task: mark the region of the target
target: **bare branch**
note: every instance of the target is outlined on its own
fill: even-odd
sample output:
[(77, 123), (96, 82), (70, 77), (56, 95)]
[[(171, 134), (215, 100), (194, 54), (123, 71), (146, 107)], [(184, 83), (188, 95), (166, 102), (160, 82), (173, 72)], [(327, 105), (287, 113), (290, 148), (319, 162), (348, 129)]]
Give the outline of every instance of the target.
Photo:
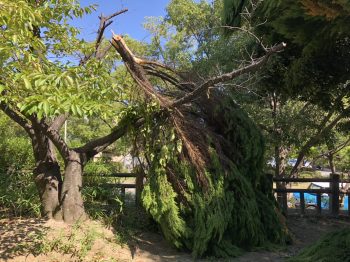
[(95, 42), (95, 52), (90, 54), (90, 55), (85, 56), (80, 62), (80, 66), (86, 63), (90, 58), (94, 56), (98, 59), (99, 59), (103, 58), (111, 47), (112, 46), (109, 46), (105, 49), (103, 51), (99, 52), (99, 50), (102, 40), (104, 32), (107, 27), (113, 23), (111, 19), (115, 17), (128, 11), (128, 9), (123, 9), (123, 10), (116, 12), (111, 15), (107, 16), (107, 17), (102, 14), (99, 17), (100, 21), (99, 28), (97, 32), (97, 36)]
[(275, 46), (271, 48), (267, 51), (266, 55), (257, 59), (247, 66), (222, 75), (211, 78), (205, 82), (195, 90), (181, 98), (175, 101), (171, 105), (171, 107), (176, 107), (189, 102), (195, 99), (203, 93), (205, 93), (209, 88), (214, 86), (214, 85), (219, 83), (228, 81), (246, 73), (255, 71), (267, 62), (270, 56), (275, 53), (282, 51), (286, 46), (285, 42)]
[(100, 25), (98, 31), (98, 35), (97, 35), (95, 47), (96, 51), (96, 53), (98, 49), (100, 44), (105, 30), (113, 21), (109, 20), (119, 15), (128, 11), (128, 9), (124, 9), (122, 10), (117, 12), (111, 15), (106, 17), (101, 14), (100, 19)]

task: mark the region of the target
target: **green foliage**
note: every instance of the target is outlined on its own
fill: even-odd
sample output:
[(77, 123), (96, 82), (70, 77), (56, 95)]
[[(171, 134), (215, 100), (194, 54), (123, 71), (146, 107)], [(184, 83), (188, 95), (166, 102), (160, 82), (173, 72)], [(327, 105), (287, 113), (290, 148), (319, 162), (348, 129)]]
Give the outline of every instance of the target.
[(37, 191), (33, 179), (33, 175), (28, 169), (30, 170), (34, 163), (30, 141), (22, 130), (1, 113), (0, 115), (0, 135), (2, 138), (0, 142), (0, 149), (2, 153), (0, 155), (0, 209), (4, 209), (5, 213), (3, 215), (7, 213), (11, 216), (40, 216), (40, 203)]
[(335, 159), (335, 164), (338, 169), (343, 171), (344, 172), (348, 172), (350, 169), (350, 146), (347, 146), (338, 153)]
[(3, 214), (0, 213), (0, 215), (9, 216), (16, 216), (14, 217), (24, 216), (41, 217), (41, 208), (40, 201), (36, 187), (33, 181), (33, 174), (17, 171), (5, 173), (0, 171), (0, 210), (3, 209)]
[(350, 254), (349, 248), (350, 242), (350, 229), (343, 229), (343, 230), (335, 232), (330, 233), (326, 235), (317, 242), (309, 247), (306, 248), (299, 254), (297, 256), (290, 259), (287, 261), (294, 262), (311, 262), (315, 261), (326, 262), (339, 262), (348, 261)]
[(84, 186), (82, 190), (82, 196), (86, 207), (86, 211), (90, 218), (100, 220), (107, 226), (112, 226), (120, 217), (123, 211), (124, 205), (118, 188), (107, 188), (103, 185), (110, 183), (119, 183), (121, 182), (119, 178), (115, 178), (105, 177), (111, 174), (116, 173), (121, 171), (121, 163), (115, 163), (101, 159), (95, 162), (89, 162), (84, 169)]
[[(349, 57), (349, 43), (348, 39), (349, 35), (347, 28), (349, 13), (349, 4), (342, 1), (334, 1), (330, 4), (323, 1), (311, 1), (307, 0), (299, 1), (287, 1), (264, 1), (256, 11), (254, 15), (258, 20), (265, 16), (268, 21), (264, 26), (257, 30), (258, 35), (264, 35), (264, 39), (271, 44), (282, 41), (286, 41), (289, 46), (287, 51), (280, 55), (283, 57), (281, 66), (287, 66), (288, 70), (281, 76), (285, 78), (284, 83), (285, 89), (289, 90), (290, 95), (296, 94), (304, 99), (323, 106), (329, 110), (331, 103), (336, 103), (335, 98), (343, 92), (347, 93), (347, 87), (344, 85), (348, 79)], [(328, 12), (332, 10), (339, 13), (332, 17), (316, 12), (315, 6), (328, 6)], [(342, 108), (344, 105), (338, 101), (334, 106)]]
[(246, 6), (248, 5), (248, 1), (242, 0), (224, 0), (223, 17), (222, 15), (223, 24), (229, 25), (232, 26), (240, 26), (241, 24), (241, 14)]
[(34, 162), (32, 150), (30, 140), (26, 136), (25, 132), (18, 126), (8, 119), (5, 115), (1, 113), (0, 116), (0, 137), (2, 138), (0, 142), (0, 151), (2, 152), (0, 155), (0, 172), (4, 173), (8, 172), (12, 172), (24, 169), (30, 169)]
[[(152, 34), (151, 54), (159, 60), (165, 61), (164, 63), (177, 68), (184, 72), (187, 71), (188, 77), (197, 77), (195, 73), (191, 74), (191, 69), (197, 63), (202, 66), (196, 66), (197, 74), (204, 74), (208, 72), (210, 68), (216, 66), (219, 58), (232, 63), (231, 54), (235, 52), (223, 54), (225, 50), (230, 50), (234, 49), (233, 39), (229, 40), (218, 37), (221, 31), (220, 18), (222, 5), (222, 1), (212, 1), (212, 3), (205, 1), (181, 0), (172, 0), (167, 7), (167, 14), (165, 18), (149, 18), (145, 26)], [(236, 39), (236, 44), (240, 39)]]
[(98, 160), (89, 162), (84, 168), (84, 174), (88, 176), (101, 176), (121, 172), (123, 171), (123, 167), (121, 163), (117, 162), (112, 162), (108, 159), (103, 159), (103, 158)]
[[(115, 103), (110, 100), (117, 99), (121, 96), (121, 86), (114, 80), (116, 75), (112, 73), (116, 66), (114, 57), (107, 53), (102, 61), (93, 57), (82, 64), (78, 64), (82, 57), (91, 55), (94, 51), (95, 45), (78, 38), (79, 30), (69, 25), (70, 20), (92, 12), (93, 6), (82, 8), (77, 1), (68, 0), (60, 1), (44, 1), (40, 2), (24, 1), (5, 1), (1, 2), (0, 9), (0, 23), (3, 27), (1, 32), (3, 40), (0, 45), (0, 89), (2, 93), (0, 100), (23, 114), (36, 114), (39, 118), (50, 117), (67, 112), (71, 115), (82, 117), (98, 114), (106, 118)], [(105, 47), (106, 41), (101, 42), (101, 48)]]
[(198, 182), (195, 169), (189, 160), (183, 157), (184, 153), (181, 142), (172, 128), (168, 126), (166, 122), (158, 122), (154, 112), (158, 110), (156, 106), (145, 109), (142, 114), (147, 116), (145, 125), (142, 130), (138, 130), (134, 135), (143, 142), (142, 152), (149, 162), (149, 168), (145, 188), (142, 194), (143, 203), (146, 209), (159, 224), (165, 237), (175, 246), (191, 250), (195, 257), (210, 255), (222, 257), (236, 256), (247, 250), (257, 247), (268, 246), (272, 243), (285, 243), (288, 239), (283, 223), (283, 219), (276, 207), (271, 187), (271, 178), (266, 177), (262, 172), (264, 145), (261, 135), (255, 126), (243, 111), (232, 102), (228, 102), (217, 109), (215, 117), (225, 119), (221, 123), (224, 137), (228, 142), (228, 157), (231, 161), (229, 166), (224, 167), (218, 158), (218, 154), (213, 147), (209, 147), (211, 162), (206, 167), (205, 176), (208, 182), (207, 188), (202, 188)]

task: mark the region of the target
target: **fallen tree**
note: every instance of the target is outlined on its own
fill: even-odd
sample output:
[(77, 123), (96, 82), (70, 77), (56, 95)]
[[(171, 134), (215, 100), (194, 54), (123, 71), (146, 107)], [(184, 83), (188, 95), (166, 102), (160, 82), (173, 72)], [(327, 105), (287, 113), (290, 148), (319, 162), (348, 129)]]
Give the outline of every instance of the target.
[[(194, 256), (213, 255), (222, 257), (239, 255), (241, 248), (248, 249), (258, 246), (264, 246), (270, 243), (285, 243), (289, 237), (283, 219), (276, 206), (271, 187), (272, 183), (271, 178), (262, 173), (264, 143), (260, 131), (250, 119), (226, 93), (224, 89), (214, 88), (220, 83), (231, 80), (245, 73), (255, 71), (265, 64), (271, 55), (282, 50), (286, 44), (277, 45), (267, 50), (265, 55), (253, 60), (245, 66), (232, 72), (195, 83), (182, 78), (174, 69), (159, 63), (138, 58), (129, 49), (121, 36), (113, 35), (112, 44), (122, 58), (129, 72), (144, 94), (145, 106), (136, 112), (130, 111), (134, 115), (141, 114), (144, 118), (143, 128), (135, 130), (132, 134), (136, 150), (145, 161), (143, 167), (147, 180), (142, 196), (144, 206), (159, 224), (165, 237), (177, 247), (191, 250)], [(166, 87), (153, 87), (152, 76), (167, 83)]]

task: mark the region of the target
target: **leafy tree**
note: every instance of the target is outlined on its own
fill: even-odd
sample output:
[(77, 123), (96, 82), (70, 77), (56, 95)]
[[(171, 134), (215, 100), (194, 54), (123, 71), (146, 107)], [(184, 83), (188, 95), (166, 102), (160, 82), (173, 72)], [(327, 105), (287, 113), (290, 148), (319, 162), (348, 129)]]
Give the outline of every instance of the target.
[[(295, 175), (301, 165), (304, 158), (312, 146), (319, 144), (331, 130), (335, 128), (339, 121), (346, 119), (349, 111), (348, 102), (349, 59), (347, 50), (349, 46), (347, 26), (349, 14), (349, 4), (342, 1), (334, 1), (330, 3), (323, 1), (253, 1), (252, 4), (247, 1), (226, 0), (225, 5), (225, 22), (229, 25), (238, 25), (249, 20), (253, 25), (266, 21), (261, 25), (253, 28), (259, 37), (266, 42), (284, 41), (288, 43), (288, 47), (267, 69), (267, 76), (262, 82), (263, 90), (267, 90), (271, 93), (275, 93), (284, 100), (290, 98), (318, 105), (323, 108), (320, 112), (326, 111), (321, 122), (319, 131), (314, 133), (300, 148), (296, 163), (290, 174)], [(253, 15), (248, 20), (245, 14), (247, 10), (253, 10)], [(240, 19), (242, 14), (245, 19)]]
[[(113, 81), (114, 77), (111, 72), (115, 66), (115, 61), (110, 59), (108, 53), (110, 49), (109, 45), (103, 42), (103, 33), (113, 17), (125, 11), (118, 12), (108, 17), (101, 16), (101, 23), (95, 44), (86, 43), (82, 40), (77, 39), (78, 30), (68, 25), (68, 19), (91, 11), (91, 7), (82, 8), (74, 1), (20, 1), (15, 3), (11, 1), (2, 1), (0, 7), (1, 11), (0, 24), (2, 24), (1, 33), (4, 40), (0, 47), (1, 57), (1, 99), (0, 107), (11, 119), (23, 127), (31, 139), (36, 163), (36, 167), (34, 171), (43, 207), (43, 214), (50, 217), (62, 218), (67, 222), (73, 222), (85, 216), (81, 195), (82, 177), (83, 167), (89, 159), (120, 137), (126, 131), (126, 124), (111, 131), (109, 135), (91, 141), (76, 149), (71, 149), (65, 142), (58, 131), (69, 115), (82, 116), (90, 116), (94, 114), (108, 115), (112, 108), (118, 108), (115, 103), (116, 99), (123, 100), (118, 84)], [(57, 147), (64, 161), (65, 169), (63, 182), (53, 144)], [(80, 57), (80, 63), (62, 62), (63, 57), (73, 58), (75, 56)], [(50, 61), (49, 56), (55, 56), (55, 61)]]

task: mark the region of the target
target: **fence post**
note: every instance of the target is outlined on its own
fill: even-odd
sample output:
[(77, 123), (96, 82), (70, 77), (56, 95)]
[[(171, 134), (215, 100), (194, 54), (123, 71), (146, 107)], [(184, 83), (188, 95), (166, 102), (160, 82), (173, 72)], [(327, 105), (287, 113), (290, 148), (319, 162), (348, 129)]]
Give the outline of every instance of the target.
[[(287, 193), (286, 192), (280, 192), (282, 193), (277, 193), (277, 201), (283, 212), (286, 216), (288, 213), (287, 214), (288, 210), (287, 195)], [(284, 182), (276, 182), (276, 189), (286, 189), (286, 183)]]
[(142, 171), (137, 173), (135, 184), (136, 184), (135, 201), (137, 205), (140, 205), (141, 203), (141, 195), (143, 188), (144, 173)]
[(125, 201), (125, 197), (126, 193), (125, 186), (122, 185), (120, 189), (121, 189), (121, 197), (123, 200), (124, 201)]
[(331, 178), (331, 186), (330, 184), (331, 190), (331, 214), (334, 216), (338, 216), (339, 214), (339, 182), (340, 178), (339, 174), (333, 174), (333, 172), (330, 176)]
[(347, 198), (348, 203), (347, 201), (348, 212), (348, 216), (350, 216), (350, 192), (348, 188), (347, 194), (348, 200)]
[(316, 206), (317, 210), (317, 212), (320, 216), (322, 208), (322, 204), (321, 197), (322, 197), (320, 193), (318, 193), (317, 196), (317, 208)]
[(301, 215), (304, 215), (305, 213), (305, 201), (304, 194), (302, 191), (300, 194), (300, 209)]

